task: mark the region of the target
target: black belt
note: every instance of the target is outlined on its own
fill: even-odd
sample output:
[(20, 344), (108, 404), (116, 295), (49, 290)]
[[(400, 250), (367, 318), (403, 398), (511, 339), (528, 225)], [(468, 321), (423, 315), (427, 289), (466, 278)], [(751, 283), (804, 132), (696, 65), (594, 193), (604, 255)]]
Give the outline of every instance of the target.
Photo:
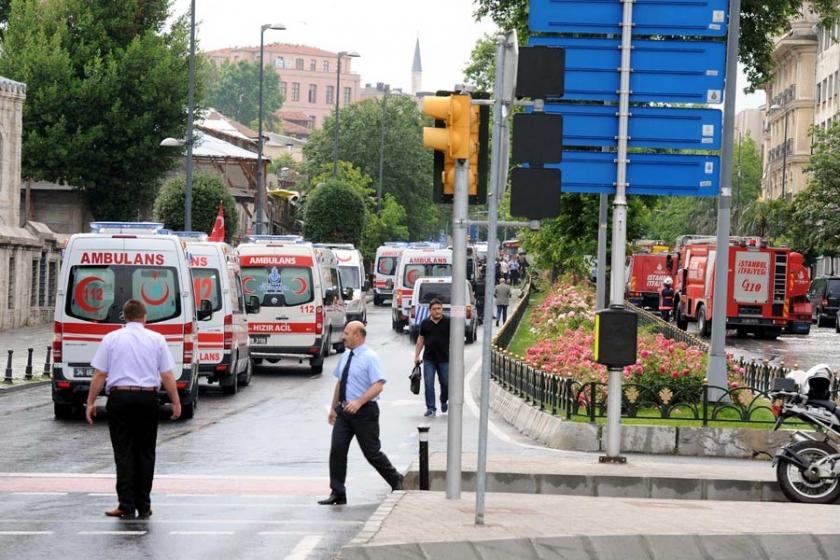
[(155, 387), (131, 386), (115, 386), (110, 389), (111, 393), (115, 391), (120, 392), (158, 392), (159, 388)]

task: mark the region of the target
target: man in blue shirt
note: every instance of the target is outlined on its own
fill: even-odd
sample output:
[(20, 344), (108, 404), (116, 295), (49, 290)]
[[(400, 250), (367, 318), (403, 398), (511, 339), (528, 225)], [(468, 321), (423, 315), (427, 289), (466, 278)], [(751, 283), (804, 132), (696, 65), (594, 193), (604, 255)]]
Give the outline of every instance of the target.
[(331, 492), (329, 497), (317, 503), (324, 505), (342, 505), (347, 503), (345, 484), (349, 446), (355, 436), (366, 459), (379, 473), (394, 490), (402, 490), (403, 477), (393, 466), (381, 449), (379, 434), (379, 410), (377, 401), (386, 381), (376, 353), (365, 345), (366, 331), (364, 324), (359, 321), (352, 321), (345, 326), (343, 336), (345, 350), (334, 372), (337, 379), (328, 420), (333, 427), (329, 462)]

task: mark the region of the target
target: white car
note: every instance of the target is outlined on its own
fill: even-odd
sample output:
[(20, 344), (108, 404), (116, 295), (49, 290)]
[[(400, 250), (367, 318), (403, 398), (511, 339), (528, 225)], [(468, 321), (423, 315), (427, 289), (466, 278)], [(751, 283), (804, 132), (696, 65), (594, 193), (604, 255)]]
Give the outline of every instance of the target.
[[(427, 277), (418, 279), (414, 286), (412, 299), (413, 303), (409, 315), (409, 335), (412, 343), (416, 342), (419, 335), (420, 325), (430, 315), (429, 306), (432, 300), (437, 299), (441, 301), (444, 309), (444, 315), (450, 316), (451, 305), (452, 277), (445, 277), (433, 278)], [(466, 291), (465, 326), (465, 343), (472, 344), (477, 338), (478, 318), (476, 310), (476, 300), (471, 284), (467, 281), (465, 287)]]

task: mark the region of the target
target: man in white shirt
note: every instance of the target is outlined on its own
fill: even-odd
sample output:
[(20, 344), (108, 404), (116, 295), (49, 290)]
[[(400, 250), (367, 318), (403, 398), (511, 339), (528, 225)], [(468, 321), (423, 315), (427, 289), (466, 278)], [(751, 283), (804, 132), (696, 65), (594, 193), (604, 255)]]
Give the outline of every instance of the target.
[(107, 516), (125, 519), (146, 519), (152, 515), (150, 496), (154, 474), (156, 441), (160, 406), (158, 393), (162, 383), (172, 403), (172, 420), (177, 419), (181, 413), (181, 406), (173, 373), (174, 363), (163, 335), (145, 328), (146, 310), (142, 302), (129, 299), (122, 308), (126, 327), (111, 332), (104, 337), (91, 362), (94, 372), (87, 400), (86, 419), (91, 425), (96, 414), (95, 400), (104, 386), (108, 397), (107, 406), (109, 430), (116, 464), (116, 489), (120, 505), (116, 509), (105, 512)]

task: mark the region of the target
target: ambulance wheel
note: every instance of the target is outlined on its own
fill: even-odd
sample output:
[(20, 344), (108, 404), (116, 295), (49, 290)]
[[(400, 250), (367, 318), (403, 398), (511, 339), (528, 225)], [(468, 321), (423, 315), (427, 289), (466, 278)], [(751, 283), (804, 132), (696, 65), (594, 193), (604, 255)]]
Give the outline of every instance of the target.
[(382, 300), (378, 295), (374, 295), (373, 300), (374, 307), (375, 306), (379, 306), (382, 304)]
[(399, 322), (395, 320), (392, 317), (392, 330), (395, 332), (399, 333), (400, 331), (400, 329)]
[(238, 391), (238, 375), (234, 373), (233, 375), (228, 376), (228, 378), (220, 383), (222, 391), (225, 395), (235, 395)]
[(196, 410), (198, 406), (198, 395), (196, 391), (192, 399), (189, 403), (182, 404), (182, 410), (181, 419), (188, 420), (193, 418)]
[(322, 356), (317, 356), (319, 357), (314, 357), (310, 359), (310, 365), (311, 373), (316, 374), (322, 374), (323, 370), (323, 361), (324, 361)]
[(323, 357), (327, 357), (330, 355), (330, 351), (332, 346), (331, 338), (331, 334), (327, 334), (326, 342), (322, 350), (322, 355)]
[(698, 305), (697, 310), (697, 315), (698, 329), (700, 336), (705, 337), (709, 337), (711, 333), (711, 323), (706, 317), (705, 313), (705, 309), (703, 305)]
[(345, 346), (343, 340), (342, 342), (336, 343), (333, 347), (336, 353), (339, 354), (343, 353), (345, 350)]
[(249, 359), (246, 363), (246, 370), (242, 373), (238, 374), (239, 379), (238, 380), (239, 385), (243, 387), (250, 385), (252, 377), (253, 371), (253, 362)]
[(71, 419), (73, 416), (73, 404), (54, 403), (54, 413), (55, 419), (60, 420)]

